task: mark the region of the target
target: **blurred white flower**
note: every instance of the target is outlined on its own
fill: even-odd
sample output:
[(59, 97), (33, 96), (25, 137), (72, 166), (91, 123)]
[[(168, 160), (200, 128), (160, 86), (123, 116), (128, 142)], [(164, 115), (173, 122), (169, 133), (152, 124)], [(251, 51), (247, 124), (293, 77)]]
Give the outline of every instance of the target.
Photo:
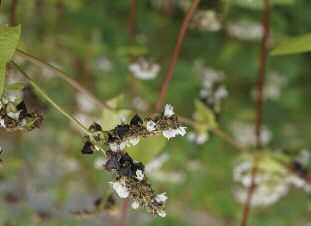
[(162, 210), (157, 212), (160, 217), (166, 217), (166, 212)]
[(79, 110), (85, 113), (89, 113), (97, 109), (96, 105), (93, 100), (86, 95), (80, 92), (78, 93), (77, 93), (75, 98), (76, 100), (77, 106)]
[(133, 201), (131, 205), (132, 208), (134, 209), (138, 209), (140, 205), (138, 201)]
[(140, 59), (138, 62), (134, 63), (129, 66), (129, 70), (135, 77), (139, 79), (146, 80), (154, 79), (157, 75), (160, 69), (160, 67), (159, 65), (146, 60), (147, 59)]
[(99, 169), (103, 169), (104, 164), (107, 162), (107, 159), (103, 157), (97, 157), (95, 160), (93, 166), (94, 164), (94, 168)]
[[(251, 146), (256, 146), (256, 142), (255, 125), (253, 124), (238, 122), (234, 122), (231, 124), (231, 128), (233, 135), (236, 139), (241, 145), (246, 147)], [(269, 143), (272, 137), (271, 133), (266, 126), (262, 126), (261, 131), (261, 137), (260, 139), (262, 144), (265, 145)]]
[(147, 164), (146, 163), (145, 170), (147, 172), (149, 172), (154, 171), (160, 169), (163, 164), (167, 161), (169, 160), (169, 155), (166, 153), (164, 153), (160, 155), (151, 161)]
[(164, 116), (168, 118), (169, 118), (175, 114), (174, 111), (173, 106), (169, 104), (167, 104), (165, 105)]
[(108, 72), (112, 70), (113, 66), (111, 62), (108, 58), (103, 56), (104, 57), (99, 58), (97, 62), (99, 69), (104, 72)]
[(203, 134), (198, 134), (194, 132), (190, 132), (187, 137), (189, 141), (194, 141), (196, 144), (201, 145), (205, 143), (209, 138), (206, 132), (205, 134), (201, 133)]
[(261, 23), (253, 21), (245, 20), (242, 20), (234, 22), (229, 22), (227, 26), (227, 30), (230, 35), (239, 39), (244, 40), (253, 41), (257, 41), (261, 39), (262, 35), (262, 27)]
[(110, 147), (111, 151), (116, 152), (124, 150), (126, 148), (126, 144), (123, 142), (119, 143), (121, 144), (115, 143), (108, 143), (109, 147)]
[(129, 192), (128, 190), (121, 182), (117, 181), (118, 182), (109, 182), (112, 186), (115, 191), (116, 191), (120, 198), (127, 198), (129, 196)]
[(177, 171), (170, 171), (156, 170), (158, 171), (153, 171), (149, 172), (149, 175), (154, 179), (160, 182), (163, 182), (176, 184), (180, 184), (184, 182), (186, 178), (185, 179), (185, 175), (181, 172)]
[(149, 132), (153, 132), (155, 129), (155, 127), (156, 123), (151, 120), (150, 120), (148, 121), (147, 122), (147, 129)]
[(199, 10), (194, 14), (189, 26), (193, 28), (197, 28), (204, 31), (210, 31), (215, 32), (220, 30), (222, 26), (216, 13), (212, 10)]
[(138, 144), (140, 140), (140, 137), (131, 137), (129, 140), (129, 144), (134, 146)]
[(139, 110), (143, 112), (145, 112), (149, 110), (149, 106), (150, 107), (148, 102), (141, 98), (137, 96), (138, 97), (133, 98), (132, 102), (134, 107)]
[(156, 201), (159, 202), (163, 202), (164, 203), (168, 198), (166, 195), (166, 193), (160, 193), (162, 194), (158, 194), (155, 198)]

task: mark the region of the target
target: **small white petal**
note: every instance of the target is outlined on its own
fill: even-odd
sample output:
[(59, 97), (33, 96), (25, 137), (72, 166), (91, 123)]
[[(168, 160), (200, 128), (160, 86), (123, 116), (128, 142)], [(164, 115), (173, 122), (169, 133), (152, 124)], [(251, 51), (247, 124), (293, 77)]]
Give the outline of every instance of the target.
[(165, 202), (168, 198), (166, 195), (166, 193), (160, 193), (162, 194), (158, 194), (155, 198), (156, 201), (159, 202)]
[(7, 115), (11, 118), (15, 120), (19, 120), (19, 116), (21, 111), (17, 111), (19, 112), (8, 112)]
[(178, 132), (177, 130), (173, 129), (167, 129), (169, 130), (164, 130), (162, 133), (164, 137), (166, 137), (168, 139), (175, 137)]
[(142, 179), (143, 181), (144, 176), (143, 172), (140, 170), (136, 170), (136, 178), (141, 181)]
[(112, 184), (113, 189), (116, 191), (120, 198), (127, 198), (129, 196), (129, 192), (128, 189), (119, 182), (110, 182), (108, 183)]
[(166, 212), (162, 210), (158, 210), (160, 211), (157, 211), (158, 215), (161, 217), (166, 217)]
[(138, 201), (134, 201), (133, 203), (132, 201), (131, 207), (134, 209), (138, 209), (140, 205)]
[(169, 118), (175, 114), (173, 108), (173, 106), (168, 104), (165, 105), (164, 116), (168, 118)]
[(130, 144), (133, 145), (133, 146), (138, 144), (140, 140), (140, 137), (131, 137), (129, 141)]
[(153, 132), (155, 130), (155, 126), (157, 124), (151, 120), (150, 119), (147, 123), (147, 129), (149, 132)]

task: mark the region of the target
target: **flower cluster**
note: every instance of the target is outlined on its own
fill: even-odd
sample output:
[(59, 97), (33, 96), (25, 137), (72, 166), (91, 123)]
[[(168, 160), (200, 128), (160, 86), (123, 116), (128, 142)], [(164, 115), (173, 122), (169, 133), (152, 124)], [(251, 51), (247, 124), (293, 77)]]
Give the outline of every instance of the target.
[(27, 111), (27, 107), (24, 101), (19, 101), (14, 98), (15, 99), (8, 99), (4, 97), (0, 100), (0, 127), (4, 128), (9, 131), (20, 130), (25, 130), (30, 131), (34, 129), (35, 128), (39, 128), (42, 122), (43, 118), (40, 114), (36, 112), (30, 113)]
[[(231, 125), (231, 129), (235, 138), (242, 146), (246, 147), (255, 146), (256, 144), (255, 124), (246, 123), (236, 121), (238, 122), (233, 122)], [(261, 135), (260, 139), (262, 144), (265, 145), (269, 143), (272, 138), (272, 135), (270, 131), (266, 126), (262, 126), (261, 129)]]
[(114, 190), (116, 191), (120, 198), (126, 198), (130, 196), (134, 200), (132, 206), (135, 210), (140, 206), (144, 207), (147, 211), (153, 214), (157, 214), (163, 217), (166, 215), (164, 210), (165, 202), (167, 198), (164, 194), (156, 195), (156, 194), (149, 183), (147, 178), (144, 173), (145, 167), (141, 162), (137, 162), (132, 159), (127, 153), (122, 152), (118, 152), (108, 151), (107, 154), (108, 160), (104, 166), (106, 170), (115, 172), (116, 178), (116, 182), (110, 182)]
[(221, 28), (222, 27), (218, 17), (215, 11), (211, 10), (199, 10), (194, 14), (192, 19), (189, 25), (192, 28), (197, 28), (200, 30), (204, 31), (208, 31), (215, 32), (220, 30)]
[(160, 66), (147, 60), (142, 58), (143, 59), (140, 59), (136, 62), (132, 64), (129, 66), (129, 70), (136, 78), (144, 80), (149, 80), (154, 79), (157, 75), (160, 69)]
[[(311, 185), (297, 173), (294, 173), (279, 163), (271, 156), (267, 155), (265, 156), (261, 156), (256, 175), (254, 180), (255, 186), (255, 192), (253, 196), (252, 203), (253, 207), (263, 207), (271, 205), (277, 202), (281, 198), (285, 196), (288, 192), (291, 185), (294, 185), (295, 187), (302, 188), (307, 192), (311, 192)], [(237, 163), (234, 167), (233, 171), (233, 175), (234, 181), (238, 183), (239, 186), (235, 190), (234, 194), (237, 201), (244, 204), (247, 198), (248, 189), (251, 185), (252, 169), (254, 162), (252, 157), (248, 157)], [(302, 169), (301, 164), (297, 168)], [(295, 163), (295, 167), (299, 164)]]
[(89, 129), (91, 135), (86, 136), (86, 141), (81, 151), (84, 154), (91, 154), (100, 149), (103, 150), (105, 146), (110, 148), (105, 152), (107, 159), (106, 163), (103, 166), (106, 170), (114, 172), (116, 177), (116, 182), (110, 182), (113, 188), (121, 198), (132, 197), (134, 201), (131, 206), (136, 209), (140, 206), (144, 207), (149, 212), (164, 217), (166, 214), (164, 210), (165, 206), (165, 201), (167, 198), (165, 194), (156, 195), (148, 181), (148, 180), (145, 174), (145, 168), (144, 164), (133, 160), (129, 154), (124, 151), (127, 147), (139, 144), (140, 138), (144, 138), (162, 133), (165, 138), (169, 139), (178, 135), (184, 136), (186, 133), (186, 127), (182, 126), (177, 117), (172, 106), (167, 104), (163, 112), (154, 116), (153, 118), (145, 118), (144, 120), (137, 114), (132, 118), (128, 124), (117, 125), (115, 128), (109, 131), (103, 131), (101, 126), (94, 122)]
[(262, 27), (260, 23), (252, 21), (241, 20), (241, 21), (232, 22), (228, 23), (227, 28), (228, 33), (232, 36), (242, 40), (253, 41), (259, 41), (262, 36)]

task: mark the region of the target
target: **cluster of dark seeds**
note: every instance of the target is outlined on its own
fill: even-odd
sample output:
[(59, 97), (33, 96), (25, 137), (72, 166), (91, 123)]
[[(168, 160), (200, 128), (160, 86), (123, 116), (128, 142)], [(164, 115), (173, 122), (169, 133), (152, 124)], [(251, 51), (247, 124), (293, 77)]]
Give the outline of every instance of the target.
[(43, 118), (39, 113), (35, 112), (30, 113), (27, 111), (27, 107), (24, 101), (22, 101), (16, 104), (15, 102), (9, 101), (5, 101), (1, 100), (0, 103), (0, 127), (2, 127), (9, 131), (20, 130), (25, 130), (30, 131), (36, 128), (39, 128), (43, 120)]
[[(170, 118), (165, 117), (163, 113), (161, 113), (152, 118), (145, 118), (144, 120), (137, 114), (132, 118), (129, 124), (125, 124), (117, 125), (113, 130), (107, 131), (103, 131), (101, 126), (97, 123), (93, 123), (89, 128), (89, 130), (92, 134), (92, 136), (86, 136), (85, 138), (86, 140), (82, 149), (80, 153), (87, 154), (92, 154), (100, 148), (97, 147), (110, 146), (110, 150), (117, 151), (123, 151), (125, 148), (131, 138), (145, 138), (151, 136), (156, 135), (168, 129), (176, 129), (182, 126), (178, 120), (177, 116), (173, 114)], [(147, 129), (146, 125), (148, 121), (153, 121), (155, 124), (155, 129), (151, 131)], [(119, 146), (123, 146), (115, 149), (111, 146)]]

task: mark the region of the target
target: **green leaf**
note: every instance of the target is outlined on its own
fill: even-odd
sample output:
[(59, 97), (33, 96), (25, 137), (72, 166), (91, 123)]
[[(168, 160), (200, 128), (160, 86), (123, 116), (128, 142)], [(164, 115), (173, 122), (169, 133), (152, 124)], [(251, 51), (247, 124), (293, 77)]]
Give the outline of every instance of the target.
[(21, 30), (21, 26), (19, 24), (18, 26), (12, 27), (1, 27), (0, 30), (0, 97), (3, 95), (4, 87), (6, 72), (6, 64), (10, 61), (14, 54), (20, 37)]
[(24, 89), (24, 84), (22, 83), (12, 83), (14, 84), (10, 84), (5, 86), (5, 90), (10, 91), (20, 91)]
[(309, 33), (296, 37), (291, 38), (287, 40), (282, 43), (276, 48), (271, 52), (271, 55), (286, 55), (290, 54), (301, 53), (311, 51), (311, 33)]
[(210, 127), (214, 128), (217, 127), (217, 124), (214, 113), (204, 104), (201, 101), (197, 100), (195, 102), (196, 113), (195, 114), (195, 119), (198, 125), (202, 126), (203, 127)]
[(159, 136), (154, 136), (146, 138), (141, 138), (140, 142), (136, 145), (126, 149), (126, 153), (127, 152), (131, 155), (134, 160), (143, 162), (145, 164), (154, 159), (162, 150), (167, 142), (167, 141), (168, 140), (161, 135), (157, 135)]
[[(120, 118), (121, 115), (123, 115), (128, 118), (132, 113), (132, 112), (133, 111), (129, 110), (122, 109), (115, 111), (105, 108), (103, 111), (102, 118), (102, 122), (101, 124), (103, 129), (106, 130), (110, 130), (115, 128), (116, 126), (117, 125), (121, 123)], [(118, 109), (122, 106), (124, 106), (124, 95), (122, 94), (118, 96), (108, 101), (107, 100), (107, 104), (113, 108)]]

